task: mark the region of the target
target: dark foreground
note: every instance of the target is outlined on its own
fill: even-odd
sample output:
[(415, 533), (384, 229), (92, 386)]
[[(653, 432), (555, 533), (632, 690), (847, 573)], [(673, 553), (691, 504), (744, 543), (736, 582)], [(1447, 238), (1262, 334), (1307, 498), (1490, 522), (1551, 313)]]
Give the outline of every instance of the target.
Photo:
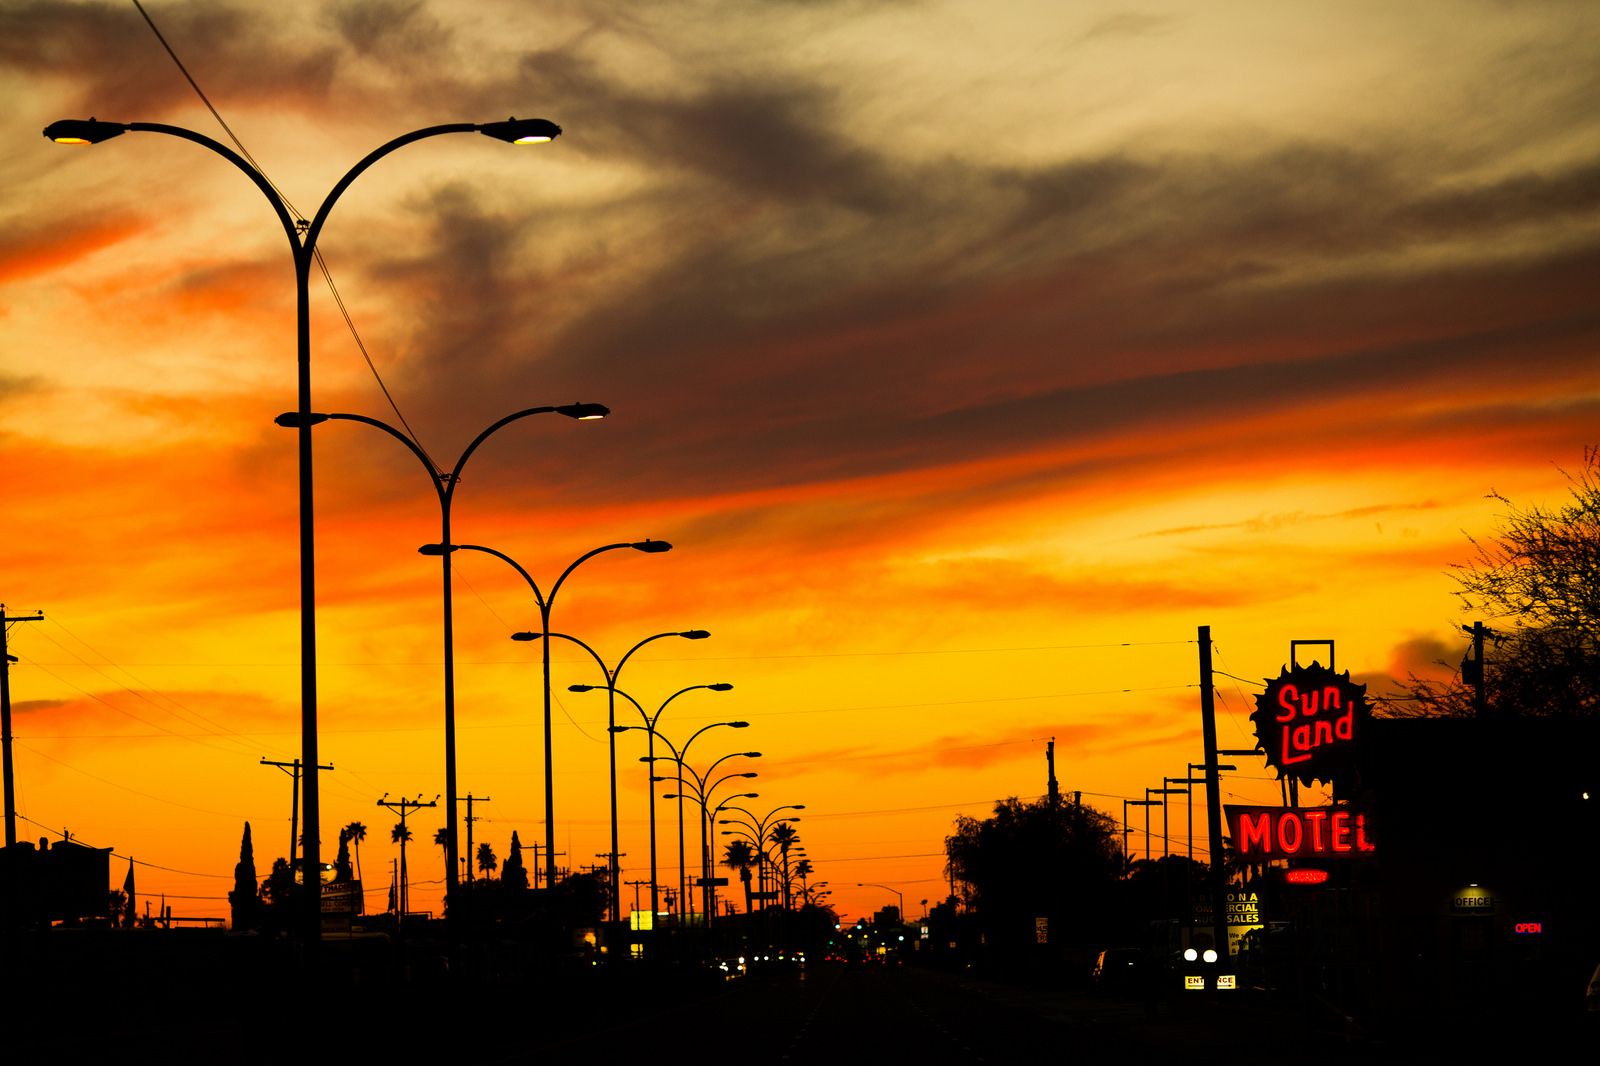
[(353, 980), (349, 973), (307, 984), (290, 961), (240, 970), (237, 959), (205, 954), (78, 967), (68, 952), (32, 980), (7, 958), (0, 1018), (5, 1062), (102, 1058), (118, 1063), (394, 1063), (432, 1057), (455, 1063), (702, 1061), (845, 1063), (1197, 1063), (1443, 1063), (1600, 1061), (1600, 1043), (1577, 1009), (1528, 1020), (1485, 1013), (1419, 1022), (1384, 1033), (1364, 1032), (1330, 1015), (1254, 994), (1195, 993), (1149, 1002), (908, 966), (815, 964), (724, 980), (696, 967), (603, 967), (577, 963), (487, 982), (417, 972), (405, 983)]

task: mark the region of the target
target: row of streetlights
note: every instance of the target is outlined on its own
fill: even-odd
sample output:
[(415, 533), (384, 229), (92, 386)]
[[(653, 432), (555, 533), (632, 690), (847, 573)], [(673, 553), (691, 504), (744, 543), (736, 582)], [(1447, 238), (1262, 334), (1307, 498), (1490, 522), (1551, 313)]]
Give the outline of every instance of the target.
[[(1150, 807), (1161, 807), (1163, 824), (1163, 859), (1168, 855), (1169, 833), (1168, 807), (1166, 799), (1152, 799), (1151, 796), (1185, 795), (1187, 799), (1187, 821), (1188, 859), (1193, 862), (1193, 786), (1206, 784), (1206, 778), (1191, 776), (1197, 771), (1206, 771), (1207, 763), (1195, 764), (1186, 764), (1190, 776), (1172, 778), (1163, 776), (1161, 788), (1146, 788), (1144, 799), (1123, 799), (1122, 829), (1124, 841), (1125, 868), (1129, 863), (1128, 838), (1134, 831), (1128, 819), (1128, 808), (1137, 806), (1145, 808), (1145, 859), (1152, 858)], [(1235, 765), (1219, 765), (1214, 768), (1220, 772), (1236, 771)]]
[[(541, 118), (503, 121), (436, 125), (406, 133), (379, 146), (354, 165), (338, 180), (309, 221), (298, 216), (275, 186), (253, 163), (222, 143), (193, 130), (160, 123), (62, 119), (44, 128), (44, 137), (62, 145), (97, 145), (128, 132), (147, 132), (176, 137), (201, 146), (232, 163), (262, 192), (289, 241), (295, 273), (297, 305), (297, 408), (291, 416), (280, 417), (278, 424), (297, 429), (301, 624), (301, 759), (307, 768), (319, 765), (318, 750), (312, 427), (324, 419), (314, 415), (311, 407), (309, 285), (318, 239), (336, 201), (357, 177), (383, 158), (402, 147), (424, 139), (447, 134), (475, 132), (511, 144), (547, 143), (562, 133), (559, 125)], [(320, 869), (318, 774), (307, 773), (303, 793), (304, 826), (303, 861), (306, 870)], [(447, 672), (446, 741), (447, 812), (451, 883), (455, 877), (455, 830), (453, 672)], [(506, 422), (538, 411), (534, 409), (516, 414), (485, 431), (464, 454), (448, 480), (424, 455), (424, 463), (439, 482), (442, 515), (447, 529), (449, 502), (461, 464), (482, 439)], [(320, 939), (320, 899), (310, 891), (303, 896), (302, 933), (312, 944)], [(546, 800), (547, 844), (553, 842), (552, 803), (548, 771), (550, 755), (547, 703), (546, 722)], [(444, 561), (447, 657), (450, 649), (449, 558)], [(440, 544), (450, 544), (447, 533)]]
[[(355, 179), (381, 159), (410, 143), (445, 134), (475, 132), (511, 144), (549, 143), (562, 133), (560, 126), (541, 118), (437, 125), (409, 132), (386, 142), (361, 159), (338, 180), (309, 221), (301, 217), (256, 165), (228, 146), (193, 130), (159, 123), (89, 120), (54, 121), (42, 133), (58, 144), (95, 145), (132, 131), (165, 134), (197, 144), (230, 162), (262, 192), (289, 241), (295, 271), (297, 318), (297, 408), (276, 418), (277, 425), (297, 430), (301, 623), (301, 761), (304, 766), (318, 766), (318, 729), (312, 428), (328, 420), (361, 422), (386, 433), (404, 445), (425, 467), (440, 507), (440, 540), (418, 550), (441, 559), (443, 635), (447, 900), (457, 887), (458, 869), (452, 554), (465, 549), (499, 557), (521, 575), (532, 590), (540, 615), (540, 631), (514, 634), (513, 640), (542, 640), (546, 883), (555, 883), (554, 809), (550, 658), (551, 639), (565, 639), (586, 649), (601, 668), (609, 695), (611, 823), (610, 873), (612, 918), (619, 917), (619, 887), (615, 735), (625, 729), (615, 722), (616, 682), (623, 666), (645, 643), (671, 636), (702, 640), (708, 633), (694, 630), (656, 634), (634, 645), (612, 667), (584, 641), (551, 630), (550, 613), (561, 586), (579, 565), (601, 553), (626, 548), (652, 554), (667, 551), (671, 544), (649, 539), (608, 544), (585, 553), (565, 568), (546, 594), (523, 566), (498, 549), (452, 541), (451, 509), (464, 465), (489, 437), (507, 425), (537, 414), (556, 413), (577, 420), (601, 419), (610, 413), (602, 404), (584, 403), (528, 408), (499, 419), (475, 436), (448, 472), (440, 467), (408, 434), (380, 420), (352, 413), (316, 413), (311, 406), (309, 281), (319, 239), (334, 204)], [(302, 862), (307, 870), (320, 869), (320, 792), (315, 772), (304, 781)], [(655, 726), (666, 706), (685, 692), (701, 688), (725, 692), (731, 684), (691, 686), (674, 694), (651, 715), (624, 693), (640, 712), (650, 736), (652, 872), (652, 909), (658, 911), (654, 803)], [(307, 892), (301, 917), (305, 937), (312, 942), (320, 938), (320, 900)], [(680, 812), (680, 899), (683, 891), (682, 805), (687, 744), (675, 751)], [(697, 795), (708, 827), (723, 807), (708, 808), (711, 785), (697, 776)], [(708, 858), (703, 854), (704, 880), (709, 880)], [(743, 728), (743, 721), (716, 724)]]

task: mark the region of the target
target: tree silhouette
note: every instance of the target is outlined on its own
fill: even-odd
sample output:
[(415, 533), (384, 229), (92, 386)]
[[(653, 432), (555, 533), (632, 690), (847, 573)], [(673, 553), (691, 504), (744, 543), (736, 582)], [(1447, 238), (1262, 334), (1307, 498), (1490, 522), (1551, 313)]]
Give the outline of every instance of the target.
[(783, 892), (783, 907), (788, 910), (790, 904), (790, 874), (788, 860), (789, 851), (799, 840), (799, 833), (789, 822), (780, 822), (771, 829), (769, 837), (779, 850), (781, 861), (781, 881)]
[(448, 856), (449, 832), (447, 827), (440, 827), (435, 834), (433, 842), (440, 847), (446, 864), (445, 871), (445, 880), (447, 884), (449, 880), (450, 872), (448, 866)]
[(528, 875), (522, 859), (522, 849), (517, 832), (513, 830), (509, 851), (501, 872), (501, 879), (504, 884), (513, 889), (527, 889), (529, 885)]
[(355, 846), (356, 879), (361, 880), (360, 844), (366, 839), (367, 827), (359, 821), (354, 821), (344, 828), (348, 838)]
[(479, 845), (476, 854), (476, 865), (481, 874), (487, 877), (493, 873), (498, 867), (499, 863), (490, 844), (485, 842)]
[(746, 914), (752, 911), (751, 885), (752, 877), (751, 868), (757, 860), (751, 844), (747, 841), (741, 839), (729, 842), (725, 847), (723, 865), (737, 871), (743, 886), (746, 902)]
[(1410, 677), (1410, 704), (1390, 702), (1386, 709), (1395, 714), (1422, 713), (1466, 716), (1474, 713), (1475, 685), (1467, 680), (1468, 669), (1482, 669), (1488, 710), (1500, 714), (1600, 716), (1600, 447), (1588, 447), (1580, 471), (1566, 473), (1570, 499), (1558, 507), (1522, 506), (1495, 492), (1489, 496), (1506, 506), (1500, 530), (1487, 542), (1468, 537), (1475, 552), (1469, 562), (1455, 566), (1456, 595), (1468, 617), (1493, 623), (1485, 664), (1464, 663), (1462, 675), (1446, 684)]
[(400, 900), (400, 911), (403, 915), (409, 904), (408, 894), (407, 845), (413, 838), (413, 833), (405, 823), (402, 821), (395, 824), (391, 832), (391, 841), (400, 844), (399, 890)]
[(335, 862), (335, 874), (334, 881), (339, 882), (349, 882), (352, 878), (349, 826), (340, 829), (338, 840), (338, 850)]
[(1036, 919), (1045, 918), (1052, 944), (1090, 941), (1095, 934), (1097, 917), (1105, 912), (1122, 866), (1118, 829), (1112, 817), (1090, 807), (1045, 798), (1027, 804), (1013, 797), (998, 803), (990, 819), (957, 818), (955, 833), (946, 839), (947, 869), (954, 878), (964, 882), (989, 942), (1002, 952), (1029, 950), (1036, 941)]
[(236, 930), (248, 930), (258, 925), (260, 903), (250, 824), (247, 820), (244, 825), (240, 848), (240, 856), (234, 872), (235, 884), (228, 894), (231, 911), (232, 928)]

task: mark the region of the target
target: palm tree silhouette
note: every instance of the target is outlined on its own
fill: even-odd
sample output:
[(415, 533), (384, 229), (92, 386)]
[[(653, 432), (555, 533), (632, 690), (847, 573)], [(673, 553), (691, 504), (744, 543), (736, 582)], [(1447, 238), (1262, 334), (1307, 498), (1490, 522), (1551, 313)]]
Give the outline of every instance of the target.
[(772, 842), (778, 847), (782, 861), (781, 880), (783, 895), (783, 904), (786, 910), (790, 905), (790, 875), (788, 857), (791, 847), (799, 841), (799, 833), (787, 822), (781, 822), (772, 828), (769, 835)]
[(408, 876), (406, 856), (406, 845), (413, 837), (412, 832), (403, 821), (395, 824), (391, 832), (391, 841), (400, 844), (400, 912), (403, 916), (408, 906)]
[(749, 842), (742, 840), (734, 840), (726, 845), (723, 864), (729, 868), (738, 871), (743, 887), (746, 900), (746, 914), (752, 911), (751, 887), (752, 876), (750, 868), (755, 862), (755, 854)]
[(346, 833), (355, 846), (356, 868), (357, 881), (361, 879), (360, 844), (365, 838), (367, 833), (367, 827), (359, 821), (354, 821), (344, 828)]
[(449, 879), (448, 856), (449, 833), (447, 827), (440, 827), (435, 834), (433, 842), (440, 847), (445, 856), (446, 868), (446, 875), (445, 879), (448, 884)]
[(476, 856), (477, 869), (486, 877), (498, 868), (499, 863), (490, 844), (486, 842), (479, 845)]

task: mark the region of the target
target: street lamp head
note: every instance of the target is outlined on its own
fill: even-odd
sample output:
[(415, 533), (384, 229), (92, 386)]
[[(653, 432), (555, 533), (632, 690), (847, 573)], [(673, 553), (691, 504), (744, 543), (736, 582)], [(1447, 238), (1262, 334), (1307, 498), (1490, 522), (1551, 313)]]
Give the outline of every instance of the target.
[(748, 728), (750, 723), (746, 721), (734, 721), (723, 724), (733, 728)]
[(712, 691), (723, 692), (732, 690), (733, 686), (731, 683), (713, 683), (705, 686), (708, 689)]
[(747, 758), (757, 758), (762, 757), (762, 752), (744, 752), (739, 754)]
[(452, 544), (431, 543), (422, 545), (418, 549), (418, 553), (425, 556), (438, 557), (459, 550), (459, 546)]
[(631, 543), (630, 547), (636, 550), (647, 553), (663, 553), (671, 550), (672, 545), (668, 542), (646, 538), (645, 540)]
[(730, 776), (736, 776), (744, 778), (755, 778), (760, 775), (756, 772), (746, 772)]
[(711, 635), (708, 631), (700, 629), (679, 632), (677, 635), (683, 638), (694, 640), (699, 640), (706, 639)]
[(602, 419), (610, 413), (609, 408), (601, 404), (581, 403), (560, 405), (555, 408), (556, 412), (576, 420), (597, 420)]
[[(596, 690), (596, 686), (585, 684), (572, 684), (568, 686), (569, 691), (575, 693), (585, 693)], [(513, 639), (522, 635), (518, 634)], [(627, 728), (625, 727), (617, 727), (620, 728)]]
[(303, 415), (299, 412), (287, 412), (274, 417), (274, 424), (284, 428), (298, 428), (303, 425), (314, 426), (328, 420), (329, 416), (323, 413), (307, 413)]
[(526, 631), (513, 633), (511, 636), (512, 641), (525, 642), (529, 642), (540, 639), (542, 634)]
[(504, 121), (480, 124), (475, 128), (482, 134), (514, 144), (546, 143), (551, 141), (562, 133), (561, 127), (548, 120), (539, 118), (527, 119), (517, 119), (513, 117)]
[(92, 118), (88, 120), (65, 119), (56, 121), (43, 129), (43, 136), (57, 144), (76, 145), (97, 144), (120, 135), (128, 130), (125, 124), (105, 122)]

